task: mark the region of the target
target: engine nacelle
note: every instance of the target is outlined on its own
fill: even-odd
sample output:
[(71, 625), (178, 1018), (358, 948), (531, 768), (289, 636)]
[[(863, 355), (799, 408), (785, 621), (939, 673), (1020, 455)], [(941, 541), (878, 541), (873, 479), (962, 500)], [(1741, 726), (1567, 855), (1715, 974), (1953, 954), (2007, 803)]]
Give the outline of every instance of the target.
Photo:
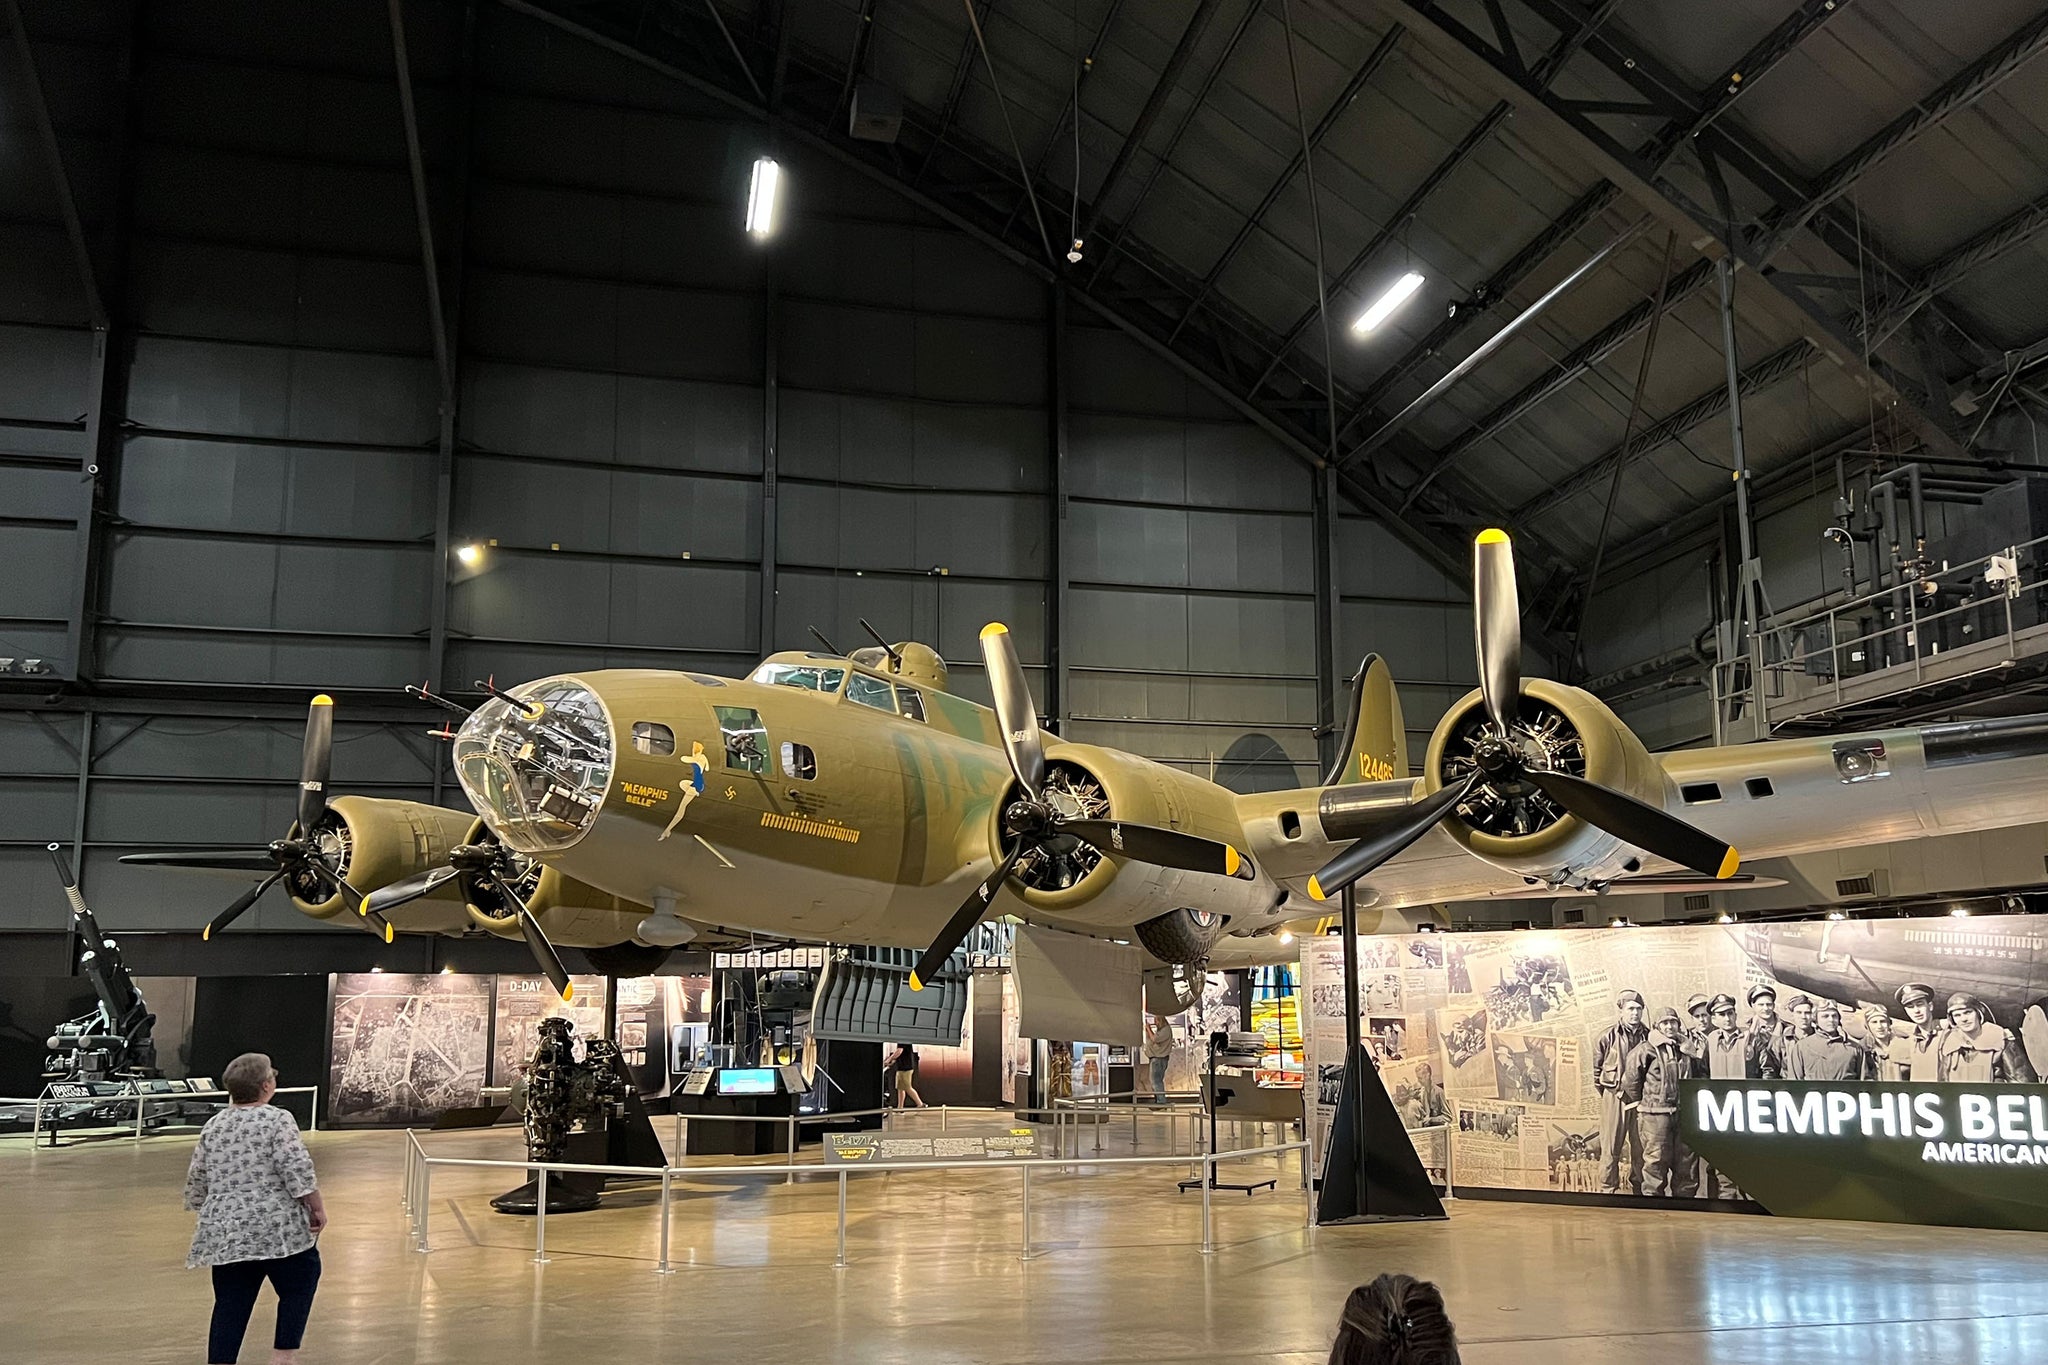
[[(1128, 862), (1070, 840), (1058, 840), (1051, 856), (1020, 860), (1010, 886), (1030, 907), (1047, 915), (1105, 927), (1127, 927), (1183, 907), (1225, 915), (1245, 915), (1266, 909), (1274, 893), (1260, 883)], [(1147, 759), (1090, 745), (1050, 741), (1047, 745), (1046, 800), (1067, 818), (1113, 819), (1173, 829), (1243, 848), (1245, 840), (1232, 793), (1204, 779)], [(1002, 829), (1002, 815), (1015, 790), (992, 808), (989, 846), (1007, 850), (1014, 840)]]
[[(510, 855), (521, 870), (514, 884), (550, 940), (564, 947), (607, 947), (633, 938), (635, 926), (648, 910), (562, 874), (558, 869), (515, 853)], [(523, 938), (516, 912), (487, 887), (470, 884), (463, 895), (468, 921), (487, 932), (515, 941)], [(500, 842), (482, 819), (474, 819), (468, 827), (464, 842), (482, 845)]]
[[(1564, 811), (1530, 783), (1516, 782), (1502, 794), (1483, 789), (1439, 827), (1475, 857), (1518, 875), (1544, 882), (1602, 880), (1629, 872), (1630, 846)], [(1514, 740), (1533, 764), (1573, 773), (1663, 809), (1665, 776), (1638, 737), (1603, 703), (1586, 691), (1544, 679), (1525, 679)], [(1452, 706), (1431, 737), (1421, 776), (1428, 793), (1462, 780), (1471, 770), (1470, 743), (1491, 724), (1477, 689)]]
[[(474, 815), (418, 802), (343, 795), (334, 797), (311, 837), (325, 852), (330, 865), (353, 886), (365, 893), (446, 863), (450, 849), (460, 843), (473, 822)], [(407, 930), (458, 932), (465, 922), (459, 894), (449, 887), (398, 911), (394, 919)], [(283, 886), (301, 912), (328, 921), (359, 910), (318, 880), (303, 874), (286, 877)]]

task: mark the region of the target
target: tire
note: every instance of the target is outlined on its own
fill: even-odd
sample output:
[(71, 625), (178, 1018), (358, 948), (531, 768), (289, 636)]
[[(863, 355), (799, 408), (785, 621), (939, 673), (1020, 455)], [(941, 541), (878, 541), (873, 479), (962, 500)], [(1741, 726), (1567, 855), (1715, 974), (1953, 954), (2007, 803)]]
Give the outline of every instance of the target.
[(628, 978), (652, 975), (664, 964), (672, 952), (671, 948), (624, 942), (619, 944), (585, 949), (584, 954), (593, 970), (604, 975)]
[(1191, 964), (1204, 960), (1227, 927), (1227, 917), (1210, 912), (1181, 908), (1134, 926), (1134, 931), (1141, 944), (1158, 960), (1171, 964)]

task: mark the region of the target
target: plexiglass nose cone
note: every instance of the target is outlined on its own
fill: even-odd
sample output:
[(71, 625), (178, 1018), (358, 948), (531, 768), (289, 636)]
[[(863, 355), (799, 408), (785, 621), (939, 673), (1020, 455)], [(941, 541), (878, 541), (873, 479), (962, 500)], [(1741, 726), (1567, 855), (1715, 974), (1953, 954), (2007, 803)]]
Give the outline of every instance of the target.
[(465, 722), (454, 741), (454, 767), (465, 794), (507, 848), (530, 855), (558, 852), (575, 844), (595, 822), (611, 780), (615, 759), (610, 718), (597, 694), (575, 678), (555, 678), (512, 689), (517, 702), (494, 697)]

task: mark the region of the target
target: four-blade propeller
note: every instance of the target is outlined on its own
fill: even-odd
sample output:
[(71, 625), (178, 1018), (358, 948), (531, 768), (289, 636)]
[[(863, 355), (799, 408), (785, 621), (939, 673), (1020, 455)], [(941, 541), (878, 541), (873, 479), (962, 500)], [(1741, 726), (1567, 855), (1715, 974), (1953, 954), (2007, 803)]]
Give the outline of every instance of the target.
[[(245, 913), (274, 885), (297, 874), (343, 897), (346, 904), (359, 906), (364, 898), (329, 863), (318, 835), (326, 812), (332, 750), (333, 703), (330, 697), (320, 694), (311, 703), (303, 742), (296, 825), (290, 835), (261, 848), (129, 854), (119, 860), (131, 864), (268, 872), (268, 876), (234, 900), (207, 924), (201, 938), (209, 940)], [(365, 916), (366, 925), (388, 943), (393, 940), (392, 926), (380, 915)]]
[(1350, 845), (1324, 865), (1308, 882), (1309, 893), (1318, 900), (1337, 894), (1401, 852), (1470, 799), (1487, 790), (1499, 795), (1522, 784), (1533, 787), (1568, 813), (1633, 847), (1715, 879), (1733, 877), (1739, 864), (1738, 852), (1724, 841), (1632, 796), (1545, 765), (1517, 736), (1522, 703), (1520, 618), (1512, 546), (1505, 532), (1491, 528), (1478, 534), (1474, 550), (1475, 642), (1482, 700), (1488, 721), (1473, 750), (1471, 774), (1415, 802), (1382, 829)]
[(1250, 865), (1232, 845), (1169, 829), (1065, 814), (1045, 796), (1046, 761), (1043, 736), (1030, 692), (1007, 628), (994, 622), (981, 631), (981, 647), (1005, 749), (1016, 784), (1016, 798), (1003, 810), (1002, 827), (1009, 846), (988, 876), (979, 883), (921, 955), (909, 978), (912, 990), (922, 990), (985, 915), (998, 891), (1024, 857), (1058, 839), (1074, 840), (1113, 857), (1195, 872), (1224, 876), (1251, 876)]

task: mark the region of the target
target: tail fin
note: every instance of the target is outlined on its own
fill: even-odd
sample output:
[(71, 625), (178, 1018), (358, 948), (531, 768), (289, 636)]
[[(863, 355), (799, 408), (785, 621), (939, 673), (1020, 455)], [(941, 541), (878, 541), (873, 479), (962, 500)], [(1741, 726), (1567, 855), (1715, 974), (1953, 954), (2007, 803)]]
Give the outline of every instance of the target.
[(1381, 656), (1369, 653), (1362, 662), (1359, 671), (1351, 680), (1352, 706), (1339, 750), (1340, 767), (1325, 776), (1325, 785), (1410, 778), (1403, 715), (1391, 672)]

